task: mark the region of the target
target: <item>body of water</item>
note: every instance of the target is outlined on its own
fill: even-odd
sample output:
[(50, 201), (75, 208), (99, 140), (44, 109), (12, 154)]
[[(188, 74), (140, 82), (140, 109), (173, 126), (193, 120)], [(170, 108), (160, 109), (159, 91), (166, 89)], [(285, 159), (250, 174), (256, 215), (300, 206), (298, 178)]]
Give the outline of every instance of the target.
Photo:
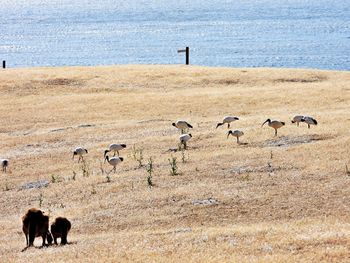
[(85, 0), (0, 0), (0, 60), (6, 60), (9, 67), (84, 65), (137, 64), (180, 64), (185, 62), (184, 54), (178, 54), (177, 49), (189, 46), (191, 51), (190, 62), (195, 65), (241, 67), (282, 67), (350, 70), (350, 2), (345, 0), (328, 1), (324, 0), (229, 0), (192, 0), (160, 1), (130, 0), (126, 1), (112, 0), (89, 1)]

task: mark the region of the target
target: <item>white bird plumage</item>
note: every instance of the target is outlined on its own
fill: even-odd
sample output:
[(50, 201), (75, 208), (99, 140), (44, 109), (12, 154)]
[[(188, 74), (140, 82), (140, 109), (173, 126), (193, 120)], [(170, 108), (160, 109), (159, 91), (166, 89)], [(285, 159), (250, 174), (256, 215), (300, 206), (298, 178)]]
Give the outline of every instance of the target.
[(277, 129), (278, 129), (284, 126), (285, 124), (285, 122), (274, 120), (275, 121), (271, 121), (271, 119), (267, 119), (262, 125), (261, 127), (266, 123), (268, 123), (268, 126), (274, 128), (275, 130), (275, 136), (277, 136)]
[(74, 156), (77, 155), (79, 156), (78, 162), (80, 162), (80, 160), (85, 160), (83, 159), (83, 155), (84, 155), (88, 153), (88, 150), (82, 147), (77, 147), (73, 152), (73, 158), (72, 158), (74, 161)]
[(300, 121), (303, 122), (304, 122), (308, 124), (308, 128), (310, 129), (310, 125), (316, 125), (318, 124), (316, 120), (317, 119), (315, 119), (312, 117), (308, 116), (304, 116), (302, 120)]
[(235, 121), (238, 120), (239, 120), (239, 118), (234, 116), (225, 116), (222, 122), (217, 124), (216, 128), (218, 128), (220, 126), (225, 124), (226, 123), (228, 124), (228, 128), (230, 128), (230, 123)]
[(114, 155), (113, 156), (117, 155), (115, 154), (117, 153), (119, 157), (119, 151), (125, 148), (126, 148), (126, 144), (120, 144), (112, 143), (114, 144), (110, 144), (108, 149), (106, 150), (105, 151), (104, 155), (105, 157), (107, 153), (110, 152), (114, 152)]
[(227, 139), (229, 136), (230, 135), (231, 135), (235, 137), (236, 137), (237, 141), (237, 143), (241, 143), (239, 141), (239, 137), (240, 137), (244, 135), (244, 132), (239, 130), (233, 130), (235, 131), (230, 130), (227, 135)]
[(185, 130), (190, 129), (188, 128), (193, 128), (193, 126), (187, 122), (183, 120), (179, 120), (174, 123), (172, 123), (172, 127), (173, 126), (179, 129), (181, 132), (183, 134)]
[(305, 117), (301, 115), (296, 115), (296, 117), (295, 115), (291, 121), (294, 125), (294, 123), (298, 124), (296, 125), (299, 126), (299, 123), (303, 121), (301, 120)]
[(187, 149), (187, 142), (192, 138), (192, 134), (184, 134), (179, 137), (180, 141), (180, 143), (184, 145), (184, 149)]
[(1, 159), (0, 162), (2, 169), (2, 171), (6, 173), (7, 168), (9, 164), (9, 160), (7, 159)]
[(123, 162), (124, 158), (122, 157), (111, 157), (110, 159), (108, 155), (105, 156), (105, 161), (106, 161), (112, 166), (113, 166), (112, 170), (110, 170), (116, 172), (116, 167), (119, 163)]

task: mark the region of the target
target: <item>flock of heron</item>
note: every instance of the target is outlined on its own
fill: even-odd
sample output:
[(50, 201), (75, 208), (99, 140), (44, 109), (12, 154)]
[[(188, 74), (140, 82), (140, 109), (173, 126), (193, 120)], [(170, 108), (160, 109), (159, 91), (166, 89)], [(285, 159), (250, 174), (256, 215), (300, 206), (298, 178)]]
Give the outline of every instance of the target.
[[(108, 149), (104, 150), (104, 159), (106, 163), (106, 161), (113, 167), (111, 171), (116, 172), (116, 166), (124, 160), (123, 157), (119, 156), (119, 151), (123, 150), (126, 146), (126, 144), (120, 144), (114, 143), (109, 145)], [(171, 124), (182, 132), (179, 138), (180, 145), (187, 149), (187, 143), (192, 137), (192, 133), (185, 133), (190, 129), (194, 127), (186, 121), (182, 120), (179, 120)], [(298, 127), (300, 122), (308, 124), (309, 129), (311, 125), (317, 125), (317, 121), (312, 117), (309, 116), (295, 115), (291, 121), (292, 123), (296, 123)], [(268, 119), (262, 124), (261, 128), (266, 122), (267, 125), (275, 130), (275, 136), (277, 136), (277, 130), (285, 125), (285, 122), (274, 120)], [(230, 124), (235, 121), (239, 120), (239, 118), (234, 116), (227, 116), (223, 118), (222, 122), (217, 123), (216, 129), (217, 128), (227, 123), (228, 130), (230, 128)], [(83, 156), (87, 154), (88, 150), (82, 147), (77, 147), (73, 152), (73, 161), (75, 156), (79, 156), (78, 161), (79, 162), (83, 160)], [(237, 143), (240, 143), (239, 138), (244, 135), (244, 132), (240, 130), (229, 130), (227, 134), (227, 139), (230, 135), (236, 137)], [(0, 159), (0, 165), (3, 172), (6, 172), (9, 165), (9, 159)], [(109, 157), (108, 153), (113, 153), (113, 156)]]

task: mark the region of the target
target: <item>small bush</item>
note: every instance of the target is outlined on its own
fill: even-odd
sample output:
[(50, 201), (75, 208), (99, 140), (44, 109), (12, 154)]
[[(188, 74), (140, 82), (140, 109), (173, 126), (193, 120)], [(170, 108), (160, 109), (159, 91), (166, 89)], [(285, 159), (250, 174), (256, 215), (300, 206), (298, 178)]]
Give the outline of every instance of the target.
[(43, 195), (44, 194), (40, 193), (39, 198), (39, 207), (41, 207), (43, 203)]
[(139, 168), (143, 166), (143, 148), (136, 148), (134, 144), (132, 148), (132, 155), (134, 160), (138, 162), (139, 166)]
[(173, 176), (179, 175), (179, 173), (177, 165), (177, 158), (172, 156), (170, 159), (168, 159), (170, 167), (170, 175)]
[(153, 180), (153, 168), (154, 170), (153, 160), (151, 156), (148, 161), (148, 163), (146, 167), (146, 170), (148, 174), (147, 179), (147, 183), (149, 188), (152, 188), (154, 186), (153, 182), (152, 178)]

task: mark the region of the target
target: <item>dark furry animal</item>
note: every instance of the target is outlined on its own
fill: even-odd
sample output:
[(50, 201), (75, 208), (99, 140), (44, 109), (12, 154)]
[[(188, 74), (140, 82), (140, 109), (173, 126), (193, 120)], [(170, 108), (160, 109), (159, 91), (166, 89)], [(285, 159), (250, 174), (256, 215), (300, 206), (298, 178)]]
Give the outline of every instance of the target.
[(27, 247), (33, 246), (34, 241), (35, 237), (42, 237), (42, 246), (44, 246), (47, 244), (45, 243), (49, 230), (48, 232), (49, 226), (49, 217), (45, 215), (42, 211), (35, 208), (30, 208), (22, 218), (23, 225), (22, 228), (26, 238), (26, 243)]
[(61, 238), (61, 244), (63, 245), (67, 244), (67, 235), (71, 228), (71, 224), (69, 220), (67, 218), (61, 217), (57, 217), (53, 223), (51, 225), (51, 231), (54, 241), (54, 242), (57, 246), (57, 238)]

